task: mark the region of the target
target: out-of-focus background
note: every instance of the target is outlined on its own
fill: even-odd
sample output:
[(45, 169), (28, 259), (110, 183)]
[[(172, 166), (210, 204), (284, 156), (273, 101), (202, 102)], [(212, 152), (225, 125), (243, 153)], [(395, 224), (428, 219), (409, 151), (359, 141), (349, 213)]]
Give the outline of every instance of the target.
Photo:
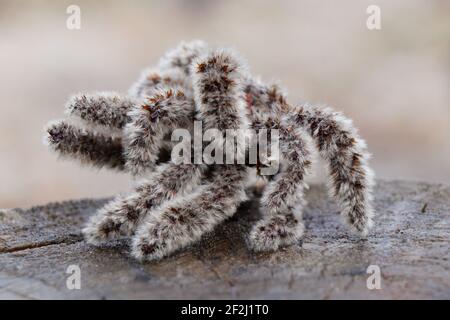
[[(450, 76), (450, 2), (425, 0), (269, 1), (211, 1), (207, 0), (183, 1), (0, 1), (0, 208), (32, 205), (72, 198), (105, 196), (130, 189), (131, 181), (127, 176), (80, 166), (76, 162), (60, 160), (42, 144), (43, 127), (48, 120), (62, 117), (65, 100), (72, 93), (82, 91), (108, 90), (125, 91), (138, 76), (141, 68), (154, 63), (166, 50), (175, 46), (180, 40), (203, 39), (213, 44), (235, 46), (250, 63), (252, 72), (267, 80), (280, 79), (290, 93), (290, 102), (307, 101), (332, 105), (353, 119), (373, 154), (372, 164), (379, 178), (395, 178), (450, 182)], [(67, 7), (76, 3), (81, 9), (81, 30), (66, 29)], [(381, 30), (368, 30), (366, 9), (373, 3), (381, 8)]]

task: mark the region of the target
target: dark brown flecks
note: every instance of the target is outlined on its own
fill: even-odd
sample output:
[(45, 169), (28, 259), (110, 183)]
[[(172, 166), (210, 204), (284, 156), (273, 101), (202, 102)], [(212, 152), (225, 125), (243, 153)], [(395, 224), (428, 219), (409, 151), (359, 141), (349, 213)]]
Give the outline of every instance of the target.
[(156, 251), (157, 246), (154, 244), (142, 244), (141, 249), (142, 253), (146, 254), (145, 255), (151, 254)]
[(199, 63), (197, 66), (197, 72), (202, 73), (204, 73), (206, 69), (206, 64), (204, 63)]
[(253, 105), (254, 99), (253, 94), (251, 92), (247, 92), (245, 96), (245, 99), (247, 107), (251, 110)]
[(136, 209), (131, 206), (129, 206), (127, 205), (124, 209), (126, 212), (127, 219), (133, 221), (137, 220), (139, 217), (139, 215)]
[(101, 225), (100, 230), (103, 234), (108, 234), (112, 232), (118, 232), (120, 229), (120, 224), (115, 223), (111, 221), (109, 221), (106, 223)]
[(171, 215), (169, 215), (167, 216), (169, 220), (172, 224), (176, 223), (177, 220), (175, 216)]
[(152, 73), (148, 75), (147, 78), (149, 81), (156, 85), (157, 83), (158, 85), (161, 81), (161, 76), (155, 73)]
[(208, 64), (216, 64), (217, 62), (217, 58), (218, 57), (214, 56), (212, 57), (208, 60)]
[(352, 157), (352, 167), (357, 167), (361, 165), (361, 154), (355, 153), (354, 153)]

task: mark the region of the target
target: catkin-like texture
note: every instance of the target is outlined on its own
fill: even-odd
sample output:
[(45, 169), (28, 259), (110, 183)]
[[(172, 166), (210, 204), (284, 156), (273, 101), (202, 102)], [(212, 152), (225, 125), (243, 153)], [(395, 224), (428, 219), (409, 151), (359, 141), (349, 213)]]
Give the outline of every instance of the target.
[(252, 120), (258, 122), (269, 116), (281, 116), (286, 107), (286, 93), (284, 89), (280, 87), (280, 85), (276, 83), (270, 84), (264, 84), (261, 80), (250, 77), (244, 78), (244, 90), (246, 95), (245, 98), (248, 111), (251, 115)]
[(139, 227), (133, 240), (132, 249), (132, 256), (142, 261), (159, 259), (172, 253), (199, 240), (206, 233), (212, 231), (214, 227), (235, 213), (239, 204), (247, 199), (244, 187), (244, 181), (247, 174), (245, 166), (224, 165), (217, 168), (211, 182), (200, 187), (185, 197), (179, 197), (165, 204), (160, 208), (149, 214)]
[(160, 89), (166, 87), (182, 87), (186, 95), (191, 95), (192, 91), (192, 82), (190, 77), (191, 73), (191, 66), (194, 60), (205, 53), (208, 49), (207, 45), (203, 41), (195, 40), (190, 42), (181, 42), (176, 48), (169, 51), (161, 58), (157, 66), (145, 69), (137, 81), (132, 86), (129, 90), (129, 95), (138, 99), (144, 99), (148, 96), (152, 96)]
[(132, 99), (127, 97), (123, 97), (116, 93), (112, 92), (97, 92), (99, 93), (85, 94), (78, 94), (71, 97), (66, 105), (66, 111), (68, 115), (78, 117), (86, 123), (95, 126), (100, 126), (111, 129), (122, 129), (128, 121), (127, 113), (132, 109), (136, 102)]
[(141, 74), (139, 79), (131, 87), (128, 92), (130, 96), (140, 101), (141, 101), (158, 93), (162, 88), (176, 87), (183, 88), (184, 93), (188, 93), (192, 91), (192, 86), (189, 80), (181, 70), (177, 69), (161, 70), (158, 68), (152, 67), (144, 70)]
[(161, 70), (165, 70), (176, 69), (181, 71), (187, 76), (191, 76), (191, 67), (194, 63), (195, 59), (207, 52), (208, 48), (207, 44), (200, 40), (194, 40), (189, 42), (182, 42), (174, 49), (167, 52), (160, 60), (158, 66)]
[[(276, 162), (280, 171), (264, 179), (267, 184), (262, 192), (261, 207), (263, 218), (254, 225), (248, 238), (250, 247), (256, 251), (275, 250), (282, 246), (297, 243), (303, 233), (302, 210), (305, 203), (303, 193), (307, 187), (304, 181), (310, 167), (312, 139), (323, 158), (327, 161), (330, 175), (329, 187), (331, 195), (337, 199), (343, 216), (351, 229), (365, 236), (372, 224), (372, 199), (373, 175), (368, 165), (369, 156), (364, 142), (358, 135), (350, 120), (329, 108), (321, 108), (308, 106), (292, 107), (287, 103), (285, 91), (277, 84), (267, 84), (249, 74), (246, 63), (234, 52), (226, 49), (211, 49), (202, 41), (184, 42), (164, 55), (156, 66), (145, 70), (125, 97), (111, 91), (74, 95), (65, 106), (70, 122), (61, 121), (50, 124), (47, 130), (46, 143), (61, 156), (70, 157), (95, 166), (122, 170), (147, 178), (128, 195), (120, 195), (101, 209), (91, 219), (83, 231), (88, 242), (96, 244), (109, 239), (132, 235), (132, 255), (141, 261), (159, 259), (195, 242), (221, 222), (234, 214), (239, 204), (246, 199), (245, 188), (249, 181), (247, 167), (253, 166), (258, 175)], [(275, 159), (261, 150), (270, 146), (257, 145), (258, 161), (243, 165), (242, 159), (256, 151), (241, 143), (249, 138), (253, 143), (256, 136), (248, 128), (272, 135), (276, 129), (279, 134), (280, 157)], [(170, 139), (174, 129), (187, 129), (176, 133), (192, 133), (195, 120), (201, 121), (204, 136), (200, 144), (205, 150), (198, 150), (196, 141), (185, 138), (180, 146)], [(194, 154), (194, 164), (165, 162), (164, 153), (182, 150), (184, 155), (186, 147)], [(198, 164), (198, 151), (205, 151), (201, 155), (205, 164)], [(226, 166), (220, 162), (208, 162), (226, 159)]]
[(276, 250), (281, 246), (290, 245), (295, 243), (300, 239), (303, 234), (304, 226), (302, 222), (302, 210), (305, 203), (304, 198), (304, 189), (308, 188), (304, 181), (304, 179), (311, 165), (311, 158), (310, 147), (308, 138), (301, 128), (296, 127), (287, 117), (269, 117), (266, 121), (261, 121), (259, 129), (278, 130), (279, 134), (279, 145), (280, 151), (279, 160), (281, 164), (279, 172), (273, 176), (271, 180), (266, 187), (261, 198), (261, 210), (263, 213), (264, 218), (254, 226), (249, 236), (249, 241), (250, 247), (256, 251)]
[(122, 142), (120, 137), (113, 137), (94, 132), (88, 129), (82, 129), (64, 121), (57, 121), (49, 124), (46, 129), (47, 134), (45, 138), (45, 143), (53, 150), (61, 156), (65, 158), (70, 158), (78, 160), (82, 163), (92, 165), (99, 168), (104, 167), (121, 170), (124, 170), (125, 161), (123, 154)]
[(192, 127), (194, 119), (194, 109), (193, 100), (186, 96), (183, 91), (170, 88), (159, 92), (146, 100), (142, 105), (132, 109), (129, 113), (130, 121), (126, 126), (124, 130), (124, 137), (126, 165), (127, 170), (136, 175), (141, 175), (145, 172), (154, 168), (161, 150), (164, 145), (164, 137), (171, 134), (174, 129), (181, 128), (188, 128)]
[(102, 208), (92, 217), (89, 222), (83, 230), (85, 237), (89, 243), (98, 244), (106, 240), (127, 236), (131, 236), (135, 231), (138, 225), (147, 215), (150, 211), (155, 209), (165, 202), (178, 196), (182, 196), (191, 192), (195, 187), (199, 185), (207, 168), (201, 165), (185, 164), (176, 165), (172, 163), (168, 163), (158, 166), (157, 170), (138, 186), (131, 194), (117, 197)]
[(204, 130), (213, 129), (219, 130), (223, 139), (214, 140), (211, 144), (215, 144), (216, 152), (235, 155), (235, 159), (245, 157), (245, 145), (233, 144), (225, 142), (225, 132), (228, 139), (239, 139), (239, 135), (246, 129), (249, 128), (249, 124), (244, 89), (242, 80), (247, 73), (247, 68), (245, 63), (233, 52), (229, 50), (214, 50), (194, 61), (192, 68), (195, 101), (198, 114), (198, 118), (202, 120)]
[(369, 154), (364, 141), (359, 136), (351, 121), (338, 112), (330, 108), (314, 107), (306, 105), (293, 109), (292, 120), (298, 125), (307, 129), (313, 138), (321, 156), (328, 162), (329, 172), (329, 189), (331, 194), (337, 201), (341, 209), (341, 213), (349, 227), (354, 231), (365, 236), (372, 224), (373, 211), (372, 206), (372, 188), (374, 184), (373, 174), (368, 165)]
[[(239, 204), (246, 199), (246, 194), (244, 189), (247, 176), (247, 170), (245, 166), (231, 165), (214, 166), (216, 171), (212, 180), (209, 184), (201, 187), (188, 196), (176, 198), (149, 215), (139, 228), (133, 240), (132, 255), (139, 260), (152, 260), (161, 258), (198, 240), (205, 233), (210, 231), (218, 224), (235, 213)], [(240, 82), (242, 74), (242, 63), (231, 53), (227, 51), (213, 51), (198, 59), (192, 66), (192, 70), (194, 86), (194, 95), (199, 118), (203, 123), (204, 130), (217, 129), (223, 132), (228, 129), (238, 130), (248, 128), (248, 120), (246, 114), (243, 88)]]
[(246, 66), (233, 52), (226, 50), (215, 50), (205, 56), (198, 58), (192, 66), (195, 100), (197, 109), (206, 129), (215, 128), (219, 130), (234, 129), (239, 129), (244, 125), (248, 126), (247, 120), (246, 107), (242, 78), (246, 71)]

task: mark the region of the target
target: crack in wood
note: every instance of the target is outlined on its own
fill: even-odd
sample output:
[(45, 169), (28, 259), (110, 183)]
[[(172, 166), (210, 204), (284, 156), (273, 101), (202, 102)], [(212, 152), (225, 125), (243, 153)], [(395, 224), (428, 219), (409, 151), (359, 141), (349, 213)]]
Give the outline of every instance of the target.
[(83, 237), (80, 233), (79, 235), (73, 235), (69, 237), (65, 237), (51, 240), (47, 240), (33, 243), (25, 243), (9, 247), (1, 248), (0, 249), (0, 254), (8, 253), (12, 253), (26, 250), (30, 250), (38, 248), (46, 247), (47, 246), (63, 244), (72, 244), (74, 243), (83, 241)]
[[(450, 186), (432, 184), (426, 191), (423, 184), (407, 182), (378, 182), (375, 193), (376, 224), (367, 241), (351, 236), (336, 216), (336, 209), (326, 196), (326, 189), (322, 186), (312, 186), (306, 195), (310, 205), (305, 207), (303, 214), (308, 229), (300, 245), (269, 253), (255, 253), (247, 248), (243, 237), (259, 216), (258, 203), (241, 212), (198, 243), (163, 261), (142, 264), (129, 257), (127, 246), (114, 243), (95, 248), (83, 241), (79, 231), (84, 223), (106, 200), (73, 201), (14, 211), (20, 213), (0, 222), (0, 253), (18, 253), (14, 254), (0, 254), (0, 296), (12, 296), (16, 298), (94, 298), (105, 297), (109, 298), (238, 299), (318, 299), (427, 298), (440, 299), (450, 297), (449, 283), (450, 257), (447, 245), (449, 241)], [(68, 291), (65, 286), (67, 278), (66, 267), (74, 263), (79, 264), (82, 271), (82, 291)], [(369, 264), (378, 264), (382, 273), (382, 290), (368, 290), (364, 284), (368, 276), (365, 271)], [(2, 289), (7, 284), (12, 290)]]

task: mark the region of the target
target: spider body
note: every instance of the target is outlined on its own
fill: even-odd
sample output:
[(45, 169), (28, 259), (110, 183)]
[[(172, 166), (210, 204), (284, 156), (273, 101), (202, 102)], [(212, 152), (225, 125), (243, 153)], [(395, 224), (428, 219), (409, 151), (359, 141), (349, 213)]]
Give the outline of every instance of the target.
[[(265, 84), (251, 76), (242, 60), (229, 50), (210, 50), (204, 42), (196, 41), (184, 43), (164, 56), (155, 68), (145, 70), (126, 97), (113, 93), (79, 94), (70, 99), (67, 105), (68, 119), (79, 118), (84, 126), (65, 120), (51, 123), (47, 129), (47, 141), (50, 147), (61, 155), (71, 157), (93, 165), (126, 171), (144, 179), (131, 194), (118, 196), (95, 214), (83, 230), (86, 240), (93, 244), (120, 237), (132, 237), (132, 255), (139, 260), (152, 260), (159, 259), (200, 239), (203, 235), (234, 214), (240, 204), (247, 199), (250, 174), (254, 172), (245, 164), (206, 164), (163, 162), (161, 151), (170, 152), (174, 145), (170, 138), (172, 130), (182, 128), (192, 132), (195, 120), (202, 122), (203, 130), (215, 128), (222, 132), (229, 129), (279, 130), (280, 170), (268, 179), (261, 198), (262, 219), (254, 225), (248, 237), (249, 247), (256, 251), (275, 250), (282, 246), (294, 244), (301, 238), (304, 228), (301, 215), (306, 176), (311, 165), (311, 152), (314, 143), (320, 154), (328, 163), (330, 179), (330, 193), (337, 201), (347, 224), (354, 231), (366, 235), (372, 223), (371, 191), (373, 180), (371, 171), (367, 164), (368, 156), (364, 142), (359, 136), (349, 120), (331, 109), (308, 106), (291, 106), (278, 86)], [(227, 149), (219, 138), (216, 148)], [(245, 153), (249, 151), (237, 145), (237, 153)]]

